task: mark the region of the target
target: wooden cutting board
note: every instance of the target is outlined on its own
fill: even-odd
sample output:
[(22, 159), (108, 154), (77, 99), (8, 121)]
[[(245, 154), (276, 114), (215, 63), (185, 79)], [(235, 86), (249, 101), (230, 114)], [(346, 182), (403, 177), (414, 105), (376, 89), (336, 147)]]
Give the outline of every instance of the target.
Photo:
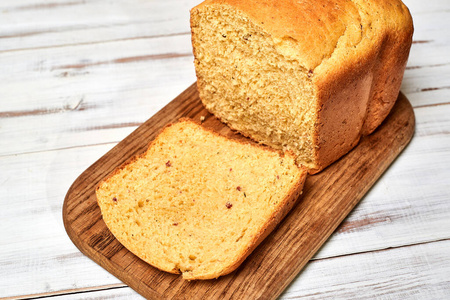
[(185, 282), (180, 276), (160, 271), (150, 266), (132, 254), (117, 241), (107, 228), (101, 217), (101, 213), (95, 199), (95, 188), (99, 181), (131, 157), (145, 151), (149, 143), (165, 125), (186, 116), (200, 121), (201, 115), (205, 117), (203, 124), (227, 136), (239, 139), (246, 139), (228, 128), (205, 110), (199, 99), (195, 83), (181, 94), (96, 162), (78, 177), (67, 193), (63, 207), (63, 217), (66, 230), (73, 242), (82, 252), (146, 298), (156, 299), (167, 298), (190, 299), (235, 299), (276, 298), (295, 277), (408, 143), (414, 133), (415, 121), (413, 109), (406, 97), (401, 94), (393, 110), (383, 124), (371, 135), (362, 139), (359, 145), (347, 155), (317, 175), (307, 177), (303, 195), (295, 207), (275, 230), (257, 248), (235, 272), (215, 280)]

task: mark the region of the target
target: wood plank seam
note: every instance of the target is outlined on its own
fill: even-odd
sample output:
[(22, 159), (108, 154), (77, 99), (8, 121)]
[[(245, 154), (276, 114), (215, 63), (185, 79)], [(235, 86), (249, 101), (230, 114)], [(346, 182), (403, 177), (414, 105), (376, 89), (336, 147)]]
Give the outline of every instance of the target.
[[(0, 298), (0, 299), (4, 300), (19, 299), (37, 299), (48, 298), (58, 296), (70, 295), (91, 292), (97, 292), (101, 291), (119, 289), (129, 287), (124, 284), (112, 284), (114, 285), (96, 286), (86, 288), (82, 288), (56, 291), (36, 294), (20, 295), (12, 297)], [(328, 257), (326, 258), (315, 259), (311, 259), (311, 261), (322, 261), (332, 259), (340, 258), (340, 257), (364, 254), (369, 253), (375, 253), (397, 249), (401, 248), (433, 243), (445, 241), (449, 241), (450, 239), (438, 239), (440, 240), (428, 241), (430, 242), (417, 243), (406, 245), (391, 247), (384, 249), (377, 250), (365, 251), (349, 254)]]
[[(178, 32), (176, 33), (163, 34), (155, 35), (150, 35), (133, 37), (113, 39), (97, 41), (88, 42), (70, 43), (66, 44), (54, 45), (35, 47), (23, 48), (19, 48), (4, 50), (0, 50), (0, 54), (4, 53), (24, 51), (33, 51), (47, 49), (70, 47), (84, 46), (89, 45), (97, 45), (101, 44), (110, 43), (120, 42), (134, 40), (148, 39), (163, 38), (169, 37), (178, 36), (190, 35), (190, 32)], [(0, 36), (0, 39), (5, 38), (12, 38), (9, 36)]]
[(64, 147), (49, 149), (34, 151), (25, 152), (12, 154), (0, 155), (0, 158), (11, 157), (16, 157), (20, 155), (27, 155), (39, 153), (53, 152), (79, 148), (92, 147), (104, 145), (115, 145), (119, 143), (121, 141), (110, 141), (112, 142), (96, 143), (88, 144), (84, 145), (80, 145)]
[(361, 251), (339, 255), (330, 256), (321, 258), (313, 258), (309, 261), (320, 261), (338, 258), (343, 257), (347, 257), (355, 255), (359, 255), (369, 253), (377, 253), (385, 251), (387, 251), (395, 249), (399, 249), (416, 246), (421, 245), (431, 244), (440, 242), (449, 241), (450, 239), (450, 238), (443, 238), (441, 239), (432, 240), (421, 242), (413, 243), (400, 245), (398, 246), (392, 246), (382, 249), (369, 250), (365, 251)]
[(55, 297), (80, 294), (92, 292), (97, 292), (109, 290), (113, 290), (127, 288), (128, 286), (122, 283), (112, 284), (103, 286), (99, 286), (84, 288), (80, 288), (63, 290), (50, 292), (41, 293), (24, 295), (20, 295), (12, 297), (0, 298), (1, 300), (24, 299), (24, 300), (39, 299)]

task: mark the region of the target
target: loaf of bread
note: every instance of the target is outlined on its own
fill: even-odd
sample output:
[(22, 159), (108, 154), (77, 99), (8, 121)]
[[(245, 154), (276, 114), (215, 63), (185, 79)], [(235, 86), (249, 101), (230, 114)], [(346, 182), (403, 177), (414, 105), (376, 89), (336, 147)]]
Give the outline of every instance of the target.
[(308, 167), (310, 173), (318, 172), (352, 149), (362, 136), (372, 133), (386, 117), (397, 99), (412, 40), (413, 28), (412, 19), (407, 8), (400, 0), (207, 0), (191, 10), (192, 39), (200, 98), (207, 109), (232, 128), (253, 139), (274, 148), (293, 151), (300, 163)]
[(215, 278), (229, 273), (237, 268), (252, 251), (273, 229), (292, 207), (299, 197), (307, 172), (305, 168), (296, 166), (294, 155), (273, 150), (259, 145), (242, 143), (219, 135), (188, 119), (182, 120), (165, 128), (149, 146), (147, 151), (117, 169), (97, 186), (96, 195), (106, 225), (117, 239), (134, 254), (158, 269), (173, 273), (181, 273), (184, 279), (206, 279)]

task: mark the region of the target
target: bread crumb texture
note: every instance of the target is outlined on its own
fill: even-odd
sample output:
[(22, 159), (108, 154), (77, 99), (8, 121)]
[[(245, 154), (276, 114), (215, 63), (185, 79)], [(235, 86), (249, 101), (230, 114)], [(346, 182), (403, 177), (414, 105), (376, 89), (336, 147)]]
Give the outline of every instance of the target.
[[(301, 164), (319, 170), (349, 151), (356, 143), (361, 135), (372, 132), (387, 115), (397, 97), (412, 38), (412, 22), (408, 10), (399, 0), (327, 0), (313, 1), (269, 0), (248, 1), (234, 0), (207, 0), (191, 10), (192, 41), (200, 97), (207, 109), (231, 127), (261, 143), (280, 149), (293, 151)], [(329, 112), (337, 107), (343, 108), (335, 114)], [(354, 111), (346, 107), (355, 107)]]
[[(201, 98), (207, 109), (239, 131), (246, 133), (255, 139), (278, 149), (293, 150), (298, 155), (302, 156), (302, 162), (308, 164), (313, 150), (312, 132), (315, 115), (315, 102), (309, 101), (313, 96), (314, 92), (307, 73), (297, 60), (286, 61), (282, 54), (278, 52), (274, 43), (269, 34), (261, 30), (233, 8), (226, 7), (206, 6), (201, 13), (195, 14), (193, 21), (194, 47), (196, 55), (196, 68), (202, 88), (200, 90)], [(299, 99), (294, 106), (291, 99)]]
[(296, 166), (294, 155), (281, 155), (277, 152), (260, 147), (231, 140), (214, 133), (191, 121), (184, 120), (165, 128), (151, 144), (146, 152), (118, 169), (98, 186), (96, 194), (105, 223), (114, 235), (126, 248), (145, 261), (162, 270), (173, 273), (182, 273), (185, 279), (206, 279), (215, 278), (233, 271), (256, 245), (269, 227), (273, 227), (290, 203), (297, 199), (303, 185), (305, 170)]

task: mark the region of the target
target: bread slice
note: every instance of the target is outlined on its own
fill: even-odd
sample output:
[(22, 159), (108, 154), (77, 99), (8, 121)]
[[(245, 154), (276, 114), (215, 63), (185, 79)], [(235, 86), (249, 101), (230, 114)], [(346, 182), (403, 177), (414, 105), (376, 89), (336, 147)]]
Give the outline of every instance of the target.
[(252, 251), (274, 228), (293, 206), (301, 193), (307, 170), (296, 165), (294, 156), (289, 153), (283, 154), (265, 147), (239, 142), (219, 135), (188, 119), (183, 119), (176, 123), (168, 126), (153, 140), (146, 152), (120, 167), (98, 185), (96, 196), (106, 225), (117, 239), (134, 254), (158, 269), (173, 273), (182, 273), (184, 279), (212, 279), (229, 273), (237, 268)]
[(300, 163), (309, 167), (311, 173), (318, 172), (346, 153), (356, 145), (362, 135), (370, 134), (386, 117), (397, 99), (412, 40), (413, 28), (412, 19), (406, 6), (399, 0), (305, 0), (301, 1), (283, 0), (207, 0), (191, 10), (192, 41), (200, 97), (207, 109), (231, 127), (259, 142), (269, 145), (273, 148), (294, 151)]

